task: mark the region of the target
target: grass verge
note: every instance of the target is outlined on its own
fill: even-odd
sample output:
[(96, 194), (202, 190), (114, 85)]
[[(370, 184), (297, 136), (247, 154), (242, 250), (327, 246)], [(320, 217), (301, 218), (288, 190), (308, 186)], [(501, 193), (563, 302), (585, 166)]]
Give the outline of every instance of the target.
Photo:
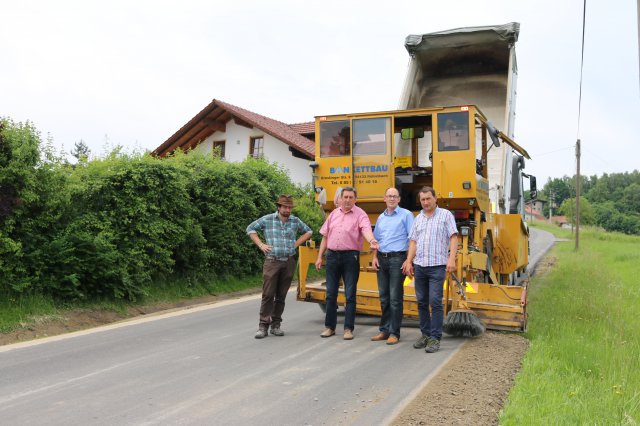
[(0, 332), (9, 332), (18, 328), (23, 328), (28, 326), (33, 322), (35, 317), (52, 316), (56, 316), (58, 311), (53, 300), (45, 296), (37, 295), (29, 296), (9, 296), (0, 298)]
[[(262, 274), (257, 275), (239, 278), (233, 277), (212, 277), (196, 279), (185, 277), (173, 277), (169, 279), (156, 282), (143, 299), (133, 302), (122, 300), (103, 300), (68, 302), (61, 303), (49, 297), (41, 295), (29, 295), (5, 297), (0, 297), (0, 333), (6, 333), (23, 328), (27, 328), (40, 319), (47, 319), (64, 318), (66, 311), (79, 309), (88, 310), (106, 310), (125, 315), (129, 307), (169, 303), (215, 295), (221, 295), (251, 289), (259, 291), (262, 284)], [(308, 280), (324, 279), (324, 269), (318, 272), (311, 265), (308, 272)], [(297, 284), (298, 274), (296, 268), (293, 285)]]
[[(574, 251), (574, 241), (558, 243), (549, 254), (557, 260), (552, 270), (533, 279), (529, 295), (529, 331), (526, 335), (531, 343), (518, 376), (500, 416), (500, 425), (556, 425), (577, 424), (608, 425), (637, 424), (640, 420), (640, 311), (637, 306), (640, 299), (640, 287), (637, 282), (637, 266), (640, 262), (640, 238), (585, 228), (581, 230), (580, 251)], [(544, 227), (559, 237), (571, 238), (570, 231)]]
[(261, 285), (262, 279), (261, 275), (240, 278), (230, 277), (213, 277), (197, 280), (185, 278), (175, 278), (156, 283), (153, 287), (149, 289), (146, 297), (135, 302), (130, 302), (123, 300), (104, 300), (69, 302), (60, 303), (49, 297), (41, 295), (25, 295), (17, 297), (4, 297), (0, 299), (0, 332), (5, 333), (21, 328), (26, 328), (33, 324), (38, 318), (46, 317), (53, 318), (63, 318), (65, 311), (78, 309), (95, 310), (108, 310), (120, 313), (126, 313), (129, 307), (167, 303), (213, 295), (220, 295), (254, 288), (258, 290)]

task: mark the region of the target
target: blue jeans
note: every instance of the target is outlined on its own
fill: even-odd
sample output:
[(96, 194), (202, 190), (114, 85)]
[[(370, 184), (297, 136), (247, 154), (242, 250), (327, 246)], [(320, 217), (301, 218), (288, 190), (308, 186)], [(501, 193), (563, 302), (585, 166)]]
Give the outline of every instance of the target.
[(327, 250), (326, 259), (326, 306), (325, 327), (335, 330), (337, 323), (337, 300), (340, 278), (344, 280), (344, 286), (346, 301), (346, 307), (344, 325), (344, 329), (354, 330), (356, 307), (356, 292), (360, 269), (359, 255), (359, 251), (339, 251)]
[[(429, 267), (424, 267), (414, 264), (415, 278), (415, 291), (418, 304), (420, 327), (422, 335), (435, 339), (440, 340), (442, 336), (442, 328), (444, 319), (443, 310), (443, 287), (446, 271), (446, 266), (442, 265)], [(432, 309), (429, 313), (429, 305)]]
[(379, 268), (377, 274), (378, 285), (381, 309), (382, 313), (379, 327), (380, 331), (386, 334), (395, 336), (399, 338), (403, 315), (403, 300), (404, 290), (403, 286), (405, 277), (402, 272), (401, 267), (406, 258), (406, 253), (404, 256), (390, 257), (385, 257), (378, 254)]

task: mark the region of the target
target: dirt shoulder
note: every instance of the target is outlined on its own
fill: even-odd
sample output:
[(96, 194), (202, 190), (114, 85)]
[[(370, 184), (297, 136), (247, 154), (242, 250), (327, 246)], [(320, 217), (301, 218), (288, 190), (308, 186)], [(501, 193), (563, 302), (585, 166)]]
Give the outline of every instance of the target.
[(393, 426), (416, 425), (498, 425), (498, 414), (506, 399), (507, 395), (520, 368), (522, 359), (528, 347), (528, 341), (520, 335), (489, 331), (478, 337), (469, 339), (455, 355), (425, 387), (420, 393), (392, 423)]
[[(520, 335), (510, 333), (487, 331), (483, 335), (469, 339), (454, 356), (424, 388), (420, 393), (392, 422), (393, 426), (408, 425), (472, 425), (481, 426), (498, 424), (498, 415), (504, 404), (515, 379), (521, 367), (521, 362), (529, 346), (529, 341)], [(556, 257), (548, 256), (539, 261), (531, 275), (544, 275), (556, 264)]]

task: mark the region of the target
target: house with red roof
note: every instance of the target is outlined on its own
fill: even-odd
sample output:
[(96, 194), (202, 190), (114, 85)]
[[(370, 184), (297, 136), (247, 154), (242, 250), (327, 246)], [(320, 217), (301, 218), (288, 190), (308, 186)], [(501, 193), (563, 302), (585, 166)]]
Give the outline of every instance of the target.
[(547, 221), (546, 217), (539, 211), (533, 207), (529, 204), (525, 205), (525, 216), (528, 220), (533, 221), (534, 219), (537, 221)]
[(287, 170), (293, 182), (304, 184), (311, 182), (311, 170), (308, 164), (314, 159), (315, 149), (314, 136), (316, 127), (314, 122), (287, 124), (219, 100), (215, 99), (152, 152), (154, 156), (163, 157), (178, 149), (185, 151), (198, 150), (206, 154), (213, 153), (215, 147), (225, 161), (242, 161), (248, 157), (264, 158), (268, 161), (277, 163)]

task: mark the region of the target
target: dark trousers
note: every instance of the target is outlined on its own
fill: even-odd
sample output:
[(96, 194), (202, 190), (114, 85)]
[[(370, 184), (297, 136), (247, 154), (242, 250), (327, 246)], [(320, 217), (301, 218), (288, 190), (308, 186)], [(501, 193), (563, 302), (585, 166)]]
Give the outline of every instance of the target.
[(285, 261), (281, 261), (270, 258), (265, 259), (263, 267), (263, 284), (259, 326), (261, 328), (267, 329), (271, 323), (272, 326), (280, 326), (285, 305), (285, 301), (287, 293), (291, 285), (296, 263), (295, 258), (292, 256)]
[(326, 256), (326, 306), (325, 327), (335, 330), (337, 323), (337, 300), (340, 278), (344, 280), (344, 287), (346, 302), (345, 312), (344, 329), (354, 330), (356, 307), (356, 296), (357, 284), (360, 270), (359, 251), (338, 251), (328, 250)]
[[(440, 340), (442, 336), (442, 329), (444, 318), (443, 311), (443, 287), (446, 271), (446, 266), (442, 265), (429, 267), (424, 267), (414, 264), (415, 278), (414, 282), (419, 314), (420, 327), (422, 335), (435, 339)], [(429, 310), (429, 305), (431, 308), (431, 313)]]
[(393, 335), (399, 338), (403, 315), (403, 300), (404, 290), (403, 286), (405, 277), (401, 269), (403, 263), (406, 259), (406, 253), (402, 256), (386, 257), (378, 254), (379, 267), (377, 275), (380, 303), (382, 312), (379, 330), (386, 334)]

